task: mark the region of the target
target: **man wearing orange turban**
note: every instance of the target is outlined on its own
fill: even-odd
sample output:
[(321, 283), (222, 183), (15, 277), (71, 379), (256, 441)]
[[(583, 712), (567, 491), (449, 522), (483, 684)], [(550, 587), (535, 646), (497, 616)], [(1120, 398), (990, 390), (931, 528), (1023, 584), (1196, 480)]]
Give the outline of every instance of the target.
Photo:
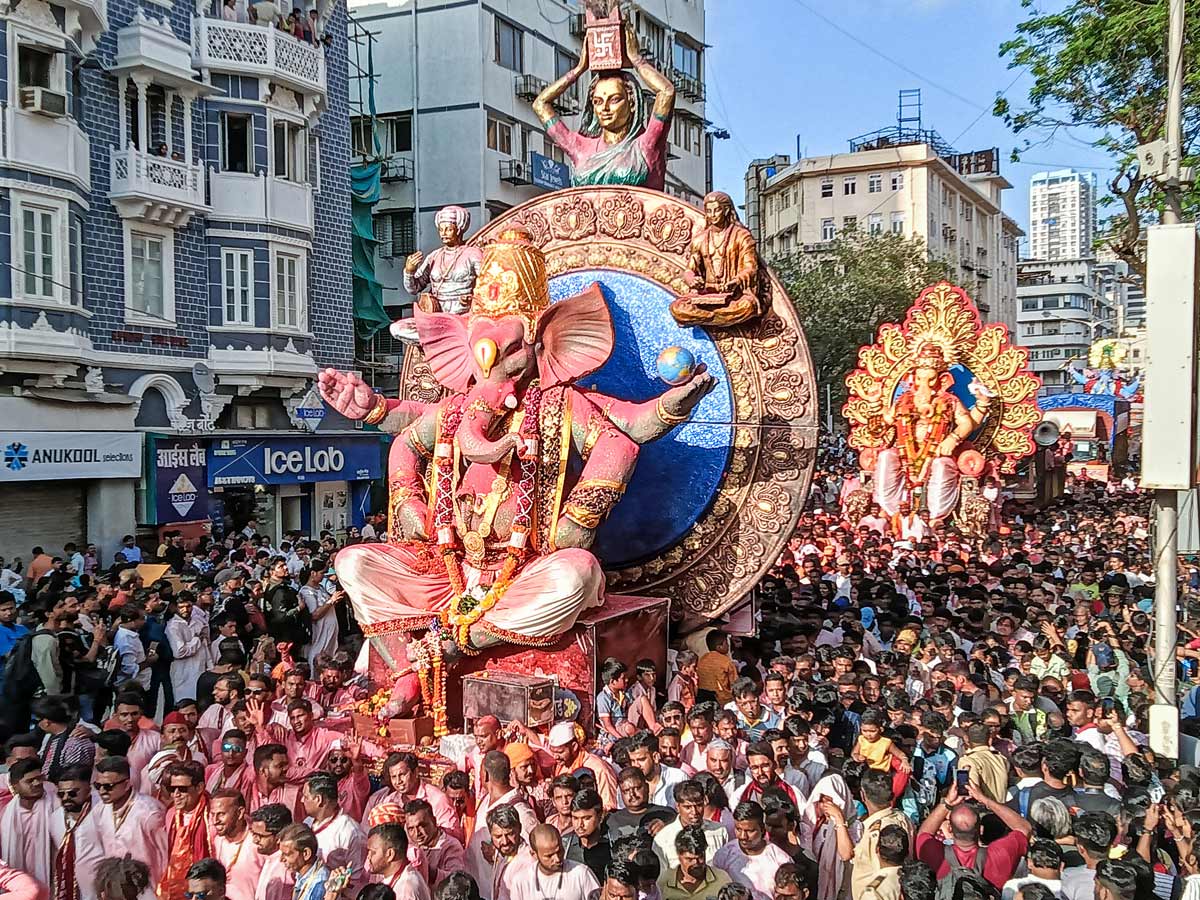
[(518, 790), (523, 790), (530, 805), (534, 810), (539, 820), (544, 821), (550, 806), (549, 785), (547, 780), (543, 778), (543, 768), (534, 750), (525, 743), (511, 743), (506, 745), (503, 751), (510, 761), (512, 777), (512, 782)]

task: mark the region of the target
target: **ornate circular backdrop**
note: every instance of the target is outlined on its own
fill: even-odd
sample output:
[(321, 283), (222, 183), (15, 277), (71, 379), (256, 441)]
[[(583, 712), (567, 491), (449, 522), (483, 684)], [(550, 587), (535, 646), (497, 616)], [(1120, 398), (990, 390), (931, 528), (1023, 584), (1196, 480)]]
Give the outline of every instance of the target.
[[(770, 275), (771, 306), (761, 320), (729, 329), (679, 328), (668, 313), (669, 302), (688, 290), (684, 282), (692, 238), (705, 225), (702, 211), (668, 195), (635, 187), (574, 188), (548, 194), (498, 216), (470, 240), (480, 246), (505, 226), (523, 225), (546, 255), (552, 298), (557, 301), (599, 281), (612, 312), (617, 343), (610, 361), (582, 384), (625, 399), (646, 399), (667, 389), (656, 375), (656, 355), (670, 345), (687, 347), (719, 377), (718, 387), (698, 407), (692, 421), (642, 449), (629, 490), (599, 534), (595, 548), (608, 573), (609, 590), (620, 593), (670, 596), (677, 612), (694, 617), (717, 617), (744, 597), (778, 558), (803, 508), (815, 460), (818, 415), (811, 357), (794, 309), (775, 276)], [(408, 352), (405, 359), (400, 392), (404, 398), (432, 402), (442, 395), (419, 352)]]

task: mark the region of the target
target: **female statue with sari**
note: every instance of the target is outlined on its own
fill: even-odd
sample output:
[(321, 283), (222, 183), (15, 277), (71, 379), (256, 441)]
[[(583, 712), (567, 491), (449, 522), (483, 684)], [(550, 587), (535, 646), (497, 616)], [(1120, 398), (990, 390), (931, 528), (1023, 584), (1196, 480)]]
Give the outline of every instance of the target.
[(665, 184), (669, 127), (675, 104), (674, 85), (640, 54), (636, 33), (626, 24), (625, 50), (635, 70), (655, 92), (655, 101), (649, 111), (638, 80), (633, 73), (615, 69), (596, 72), (590, 85), (579, 131), (572, 131), (555, 112), (553, 103), (570, 88), (588, 68), (588, 44), (585, 40), (579, 64), (542, 91), (534, 103), (534, 110), (547, 128), (547, 133), (572, 161), (574, 186), (609, 185), (633, 185), (663, 191)]

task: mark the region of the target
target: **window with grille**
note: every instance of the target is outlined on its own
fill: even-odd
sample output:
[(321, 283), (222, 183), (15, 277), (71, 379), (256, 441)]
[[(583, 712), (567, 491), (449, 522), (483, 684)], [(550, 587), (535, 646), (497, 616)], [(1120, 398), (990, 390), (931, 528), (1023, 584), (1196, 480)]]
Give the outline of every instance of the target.
[(373, 222), (375, 239), (379, 242), (377, 254), (383, 258), (404, 258), (416, 250), (415, 223), (415, 216), (412, 209), (375, 215)]

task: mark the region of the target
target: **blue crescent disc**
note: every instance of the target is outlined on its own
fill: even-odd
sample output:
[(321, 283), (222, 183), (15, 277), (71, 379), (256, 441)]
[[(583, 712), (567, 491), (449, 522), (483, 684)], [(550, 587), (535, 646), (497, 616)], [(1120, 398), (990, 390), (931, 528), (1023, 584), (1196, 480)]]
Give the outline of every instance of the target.
[(615, 342), (611, 357), (601, 369), (583, 379), (578, 385), (622, 400), (643, 401), (653, 399), (669, 388), (658, 378), (657, 357), (666, 347), (683, 346), (718, 379), (716, 386), (698, 405), (690, 422), (677, 427), (658, 440), (642, 446), (632, 480), (625, 495), (599, 531), (593, 550), (606, 568), (615, 569), (631, 565), (661, 553), (678, 543), (713, 502), (723, 478), (732, 446), (734, 410), (729, 378), (719, 349), (701, 328), (681, 328), (670, 315), (669, 306), (676, 296), (656, 282), (631, 273), (600, 269), (574, 271), (551, 279), (550, 290), (553, 302), (582, 293), (594, 282), (599, 282), (613, 320)]

